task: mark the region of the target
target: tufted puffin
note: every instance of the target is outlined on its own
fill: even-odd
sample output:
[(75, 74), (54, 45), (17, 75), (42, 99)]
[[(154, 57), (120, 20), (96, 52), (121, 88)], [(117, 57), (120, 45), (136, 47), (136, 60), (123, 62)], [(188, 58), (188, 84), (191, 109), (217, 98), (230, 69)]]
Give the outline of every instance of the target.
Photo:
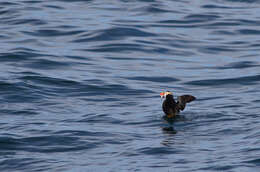
[(162, 108), (164, 112), (165, 113), (167, 118), (175, 118), (181, 110), (182, 111), (183, 111), (186, 105), (186, 103), (188, 103), (196, 99), (194, 96), (190, 95), (185, 95), (179, 96), (177, 102), (175, 101), (172, 93), (168, 91), (164, 92), (161, 92), (160, 94), (161, 98), (166, 98), (163, 103), (162, 106)]

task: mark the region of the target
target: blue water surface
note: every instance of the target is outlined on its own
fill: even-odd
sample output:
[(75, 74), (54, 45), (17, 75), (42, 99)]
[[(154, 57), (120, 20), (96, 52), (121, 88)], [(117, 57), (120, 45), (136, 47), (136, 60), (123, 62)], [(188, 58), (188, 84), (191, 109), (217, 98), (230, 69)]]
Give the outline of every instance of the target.
[[(214, 0), (210, 1), (198, 0), (194, 1), (180, 0), (116, 0), (112, 1), (98, 0), (1, 0), (0, 6), (0, 172), (38, 171), (67, 172), (102, 172), (128, 171), (181, 172), (224, 171), (231, 172), (258, 172), (260, 168), (260, 0)], [(191, 94), (197, 97), (196, 101), (188, 104), (180, 119), (170, 123), (164, 120), (159, 92), (167, 90), (172, 91), (175, 97), (184, 94)], [(170, 126), (174, 130), (163, 130)]]

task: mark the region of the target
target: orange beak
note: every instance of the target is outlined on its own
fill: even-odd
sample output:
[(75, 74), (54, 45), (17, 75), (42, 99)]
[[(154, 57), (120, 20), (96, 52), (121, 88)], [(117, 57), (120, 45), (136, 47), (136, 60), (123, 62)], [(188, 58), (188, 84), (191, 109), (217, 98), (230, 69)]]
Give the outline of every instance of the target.
[(161, 98), (163, 98), (165, 93), (166, 92), (161, 92), (160, 94)]

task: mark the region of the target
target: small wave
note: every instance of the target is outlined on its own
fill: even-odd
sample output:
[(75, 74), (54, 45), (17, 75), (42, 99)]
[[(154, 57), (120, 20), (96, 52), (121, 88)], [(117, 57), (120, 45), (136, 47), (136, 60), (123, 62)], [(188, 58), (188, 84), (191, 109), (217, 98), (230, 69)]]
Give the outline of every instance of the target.
[[(155, 34), (135, 28), (113, 27), (115, 28), (111, 28), (103, 30), (95, 31), (94, 33), (85, 35), (89, 38), (80, 38), (72, 42), (77, 42), (81, 43), (82, 42), (101, 41), (102, 41), (121, 40), (128, 37), (145, 37), (156, 36)], [(84, 37), (84, 34), (83, 36), (80, 37)]]
[(223, 0), (225, 1), (237, 3), (259, 3), (259, 0)]
[(65, 62), (59, 61), (57, 61), (45, 59), (38, 59), (36, 60), (32, 60), (29, 62), (23, 65), (23, 66), (33, 69), (51, 70), (64, 69), (66, 68), (66, 69), (72, 65), (74, 64), (72, 63)]
[(25, 34), (27, 34), (31, 36), (44, 37), (51, 37), (66, 36), (76, 35), (81, 33), (85, 31), (67, 31), (53, 30), (55, 29), (51, 30), (45, 30), (41, 29), (43, 30), (38, 30), (33, 32), (25, 31), (22, 32)]
[(78, 137), (73, 136), (53, 135), (51, 136), (40, 136), (19, 138), (5, 137), (0, 137), (0, 142), (1, 150), (10, 150), (34, 152), (63, 152), (80, 150), (85, 149), (92, 149), (97, 147), (100, 143), (96, 142), (89, 142), (80, 140)]
[(87, 3), (90, 2), (94, 1), (92, 0), (55, 0), (58, 1), (70, 3), (81, 2)]
[(201, 6), (202, 8), (211, 9), (230, 9), (228, 8), (232, 9), (232, 7), (222, 5), (218, 5), (208, 4), (207, 5), (203, 5)]
[(255, 84), (260, 81), (260, 75), (257, 75), (253, 76), (248, 76), (235, 78), (223, 79), (215, 79), (201, 80), (186, 82), (185, 84), (189, 85), (204, 86), (215, 86), (232, 85), (250, 85)]
[(128, 77), (125, 79), (140, 81), (148, 81), (155, 82), (166, 83), (179, 81), (179, 79), (172, 77), (148, 77), (140, 76), (138, 77)]
[(239, 32), (239, 34), (246, 35), (259, 35), (260, 34), (260, 30), (250, 29), (241, 29), (236, 32)]
[(249, 161), (244, 161), (244, 163), (254, 164), (255, 165), (259, 166), (260, 164), (260, 158), (255, 158), (257, 159), (247, 160)]
[(207, 14), (192, 14), (190, 15), (185, 16), (185, 19), (187, 19), (191, 21), (200, 22), (198, 23), (209, 21), (213, 21), (221, 17), (219, 15)]
[(43, 84), (47, 86), (55, 86), (66, 87), (70, 87), (81, 84), (77, 82), (76, 81), (63, 79), (57, 78), (46, 77), (40, 76), (24, 76), (18, 79), (25, 81), (26, 82), (28, 82), (29, 81), (40, 84)]
[(6, 53), (0, 53), (0, 61), (3, 62), (11, 62), (24, 61), (29, 60), (36, 57), (42, 56), (41, 54), (26, 50), (27, 51), (18, 51)]
[[(28, 158), (22, 157), (24, 158), (20, 158), (16, 157), (18, 158), (14, 158), (6, 159), (5, 158), (0, 162), (1, 170), (4, 171), (28, 171), (28, 169), (35, 171), (47, 171), (52, 170), (50, 166), (49, 167), (45, 167), (42, 165), (35, 165), (38, 164), (45, 163), (49, 163), (49, 161), (36, 157), (32, 158)], [(11, 167), (13, 168), (10, 168)]]
[[(43, 94), (49, 94), (53, 93), (55, 95), (66, 96), (70, 95), (71, 96), (79, 96), (79, 97), (83, 96), (112, 95), (119, 95), (123, 96), (128, 95), (143, 95), (151, 93), (153, 93), (152, 91), (141, 89), (136, 89), (130, 88), (127, 86), (119, 84), (106, 84), (101, 80), (89, 80), (84, 82), (80, 82), (72, 80), (42, 76), (26, 76), (19, 78), (19, 79), (27, 83), (33, 83), (33, 85), (38, 87), (42, 93)], [(97, 81), (99, 85), (96, 85)]]
[(5, 6), (20, 5), (18, 3), (8, 2), (0, 2), (0, 5)]
[(179, 153), (179, 150), (171, 149), (170, 149), (167, 147), (146, 147), (136, 150), (142, 154), (157, 156), (160, 156), (170, 154), (175, 154)]
[(171, 12), (171, 10), (165, 9), (164, 6), (154, 5), (150, 5), (148, 6), (147, 6), (139, 8), (135, 8), (136, 11), (142, 11), (142, 13), (166, 13)]
[(216, 69), (241, 69), (255, 67), (259, 67), (260, 65), (257, 64), (257, 62), (251, 61), (242, 61), (238, 62), (235, 62), (227, 64), (228, 65), (220, 66), (216, 67)]
[(45, 25), (48, 24), (46, 21), (38, 19), (15, 19), (17, 20), (12, 20), (8, 22), (9, 24), (14, 25), (22, 25), (29, 24), (33, 26)]

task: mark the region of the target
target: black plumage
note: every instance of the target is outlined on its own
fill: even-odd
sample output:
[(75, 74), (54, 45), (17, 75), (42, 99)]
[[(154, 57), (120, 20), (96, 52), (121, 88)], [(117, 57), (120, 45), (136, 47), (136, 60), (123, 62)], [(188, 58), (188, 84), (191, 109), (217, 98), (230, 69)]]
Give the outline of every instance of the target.
[(179, 96), (177, 102), (174, 99), (173, 94), (172, 96), (171, 92), (165, 92), (162, 97), (166, 97), (162, 105), (162, 108), (164, 112), (168, 118), (173, 118), (177, 116), (179, 112), (184, 110), (186, 105), (186, 103), (188, 103), (196, 99), (194, 96), (190, 95), (185, 95)]

